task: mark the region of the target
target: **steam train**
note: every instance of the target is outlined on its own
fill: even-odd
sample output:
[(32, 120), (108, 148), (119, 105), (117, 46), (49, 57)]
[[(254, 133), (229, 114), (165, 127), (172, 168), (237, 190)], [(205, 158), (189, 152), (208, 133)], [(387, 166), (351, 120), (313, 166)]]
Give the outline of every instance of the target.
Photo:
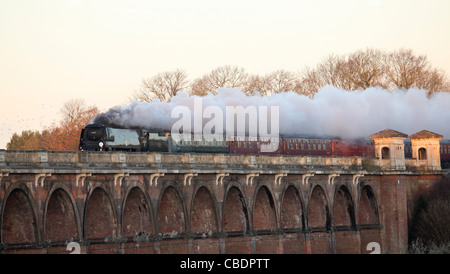
[[(194, 134), (190, 134), (189, 138), (173, 138), (168, 130), (158, 129), (145, 130), (143, 129), (125, 129), (109, 127), (102, 124), (89, 124), (81, 131), (79, 149), (85, 151), (123, 151), (146, 152), (162, 152), (183, 153), (187, 152), (202, 153), (256, 154), (310, 155), (315, 156), (361, 156), (363, 157), (375, 155), (373, 141), (369, 139), (347, 140), (336, 138), (323, 138), (307, 136), (281, 136), (272, 149), (268, 152), (262, 152), (261, 145), (269, 145), (266, 140), (262, 138), (242, 137), (235, 137), (231, 140), (227, 140), (224, 136), (223, 141), (199, 139)], [(440, 149), (442, 165), (443, 168), (450, 168), (450, 140), (442, 140)], [(405, 157), (411, 157), (411, 144), (409, 140), (405, 140)]]

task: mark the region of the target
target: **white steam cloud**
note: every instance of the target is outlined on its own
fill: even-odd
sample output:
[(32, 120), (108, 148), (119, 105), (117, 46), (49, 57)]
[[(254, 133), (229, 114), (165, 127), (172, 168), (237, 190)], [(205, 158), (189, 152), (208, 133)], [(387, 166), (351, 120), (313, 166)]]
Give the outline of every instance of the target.
[(201, 98), (203, 108), (210, 106), (220, 107), (225, 114), (226, 106), (241, 106), (245, 108), (249, 106), (279, 106), (279, 121), (269, 121), (279, 123), (279, 133), (286, 136), (293, 135), (329, 136), (347, 138), (367, 138), (372, 134), (384, 129), (389, 128), (403, 132), (409, 135), (425, 129), (444, 135), (445, 140), (450, 138), (450, 93), (435, 93), (429, 98), (425, 90), (415, 89), (390, 91), (376, 87), (351, 92), (331, 86), (326, 86), (319, 91), (313, 99), (292, 92), (276, 94), (269, 96), (247, 96), (238, 89), (222, 88), (218, 90), (217, 95), (210, 94), (204, 97), (190, 96), (182, 91), (169, 102), (155, 102), (147, 103), (135, 101), (128, 106), (114, 108), (96, 117), (92, 122), (119, 127), (160, 128), (170, 130), (175, 120), (170, 118), (172, 109), (177, 106), (186, 106), (193, 112), (195, 98)]

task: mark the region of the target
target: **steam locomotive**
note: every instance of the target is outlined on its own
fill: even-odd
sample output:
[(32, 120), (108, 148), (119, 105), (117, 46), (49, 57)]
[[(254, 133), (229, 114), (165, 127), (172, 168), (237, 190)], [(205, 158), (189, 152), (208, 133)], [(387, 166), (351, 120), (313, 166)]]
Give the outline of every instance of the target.
[[(109, 127), (102, 124), (89, 124), (81, 131), (79, 149), (85, 151), (115, 151), (150, 152), (162, 152), (183, 153), (187, 152), (204, 153), (254, 154), (310, 155), (315, 156), (361, 156), (363, 157), (375, 155), (373, 141), (369, 139), (345, 140), (338, 138), (322, 138), (307, 136), (281, 136), (277, 145), (269, 152), (262, 152), (261, 147), (264, 143), (264, 139), (248, 137), (236, 137), (229, 141), (224, 137), (222, 141), (214, 140), (205, 140), (205, 138), (196, 138), (195, 134), (191, 134), (188, 138), (173, 138), (169, 130), (159, 129), (153, 129), (149, 130), (139, 129), (125, 129)], [(443, 168), (450, 168), (450, 140), (441, 140), (441, 159)], [(411, 143), (405, 139), (405, 157), (411, 157)]]

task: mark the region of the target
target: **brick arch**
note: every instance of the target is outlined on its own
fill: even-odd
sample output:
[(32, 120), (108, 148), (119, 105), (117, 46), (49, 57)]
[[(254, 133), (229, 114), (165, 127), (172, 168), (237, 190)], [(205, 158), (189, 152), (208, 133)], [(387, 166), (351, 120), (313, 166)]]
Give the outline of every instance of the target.
[(303, 202), (299, 191), (294, 185), (289, 185), (283, 193), (281, 208), (280, 219), (280, 228), (287, 229), (305, 229), (305, 219), (303, 209)]
[(80, 235), (79, 216), (74, 202), (68, 192), (64, 187), (56, 187), (49, 193), (44, 214), (44, 241), (59, 241), (72, 240), (77, 241), (81, 238)]
[(218, 226), (216, 204), (210, 191), (206, 186), (200, 186), (194, 194), (194, 197), (192, 201), (191, 212), (191, 219), (190, 224), (192, 233), (200, 234), (204, 233), (209, 234), (218, 232)]
[(359, 249), (357, 233), (356, 234), (355, 212), (355, 208), (352, 195), (346, 185), (342, 185), (337, 188), (334, 196), (333, 213), (332, 217), (334, 226), (336, 231), (335, 234), (335, 239), (336, 253), (341, 254), (353, 254), (358, 253)]
[(250, 228), (249, 214), (246, 200), (239, 186), (237, 185), (232, 185), (226, 190), (223, 208), (223, 230), (227, 236), (225, 239), (225, 252), (234, 254), (239, 253), (251, 253), (251, 245), (250, 238), (246, 237)]
[(180, 235), (186, 232), (186, 216), (185, 211), (184, 204), (180, 195), (178, 191), (175, 186), (169, 185), (162, 192), (159, 201), (157, 216), (157, 233), (158, 233), (164, 236), (171, 234), (175, 236), (174, 234)]
[(377, 199), (373, 190), (371, 186), (362, 184), (359, 197), (358, 208), (358, 216), (357, 223), (360, 230), (360, 245), (361, 253), (370, 253), (370, 251), (367, 251), (367, 247), (368, 243), (373, 242), (379, 243), (383, 251), (384, 247), (381, 245), (382, 241), (381, 240), (379, 215), (378, 210), (378, 204)]
[(27, 244), (39, 242), (39, 234), (36, 210), (34, 206), (33, 200), (27, 187), (21, 185), (20, 186), (9, 189), (9, 193), (6, 195), (2, 209), (1, 230), (1, 242), (6, 245)]
[(351, 229), (355, 227), (355, 209), (353, 199), (349, 189), (345, 185), (341, 185), (338, 189), (337, 187), (334, 197), (333, 214), (333, 225), (337, 227), (345, 227)]
[(286, 187), (283, 193), (281, 205), (280, 222), (280, 227), (283, 231), (283, 252), (287, 254), (298, 253), (304, 253), (304, 235), (300, 232), (305, 230), (305, 218), (303, 202), (301, 196), (300, 191), (294, 185), (290, 184)]
[(257, 234), (255, 241), (255, 250), (254, 252), (258, 254), (263, 253), (271, 253), (271, 254), (279, 252), (278, 237), (277, 235), (273, 235), (277, 232), (278, 225), (277, 225), (276, 202), (273, 197), (271, 192), (266, 185), (261, 185), (256, 191), (253, 206), (253, 228)]
[(321, 185), (315, 185), (312, 189), (309, 197), (308, 208), (308, 220), (307, 222), (311, 232), (310, 237), (311, 253), (316, 254), (327, 254), (332, 253), (331, 243), (332, 241), (329, 231), (331, 230), (331, 219), (328, 199), (324, 190)]
[(149, 200), (146, 196), (143, 190), (138, 186), (134, 186), (129, 189), (124, 199), (124, 202), (122, 216), (122, 235), (126, 237), (145, 236), (154, 234), (154, 227), (153, 212), (151, 204)]
[(220, 242), (219, 235), (218, 217), (215, 200), (210, 190), (206, 186), (201, 186), (194, 192), (194, 196), (192, 200), (190, 224), (190, 231), (194, 237), (192, 244), (194, 253), (206, 254), (207, 253), (219, 253)]
[(223, 216), (223, 228), (224, 232), (228, 233), (232, 233), (246, 234), (250, 228), (249, 216), (248, 211), (247, 203), (243, 194), (239, 187), (235, 186), (231, 186), (228, 190), (225, 195), (224, 203)]
[(325, 190), (319, 185), (315, 185), (312, 190), (310, 194), (308, 206), (308, 226), (311, 228), (316, 228), (322, 230), (326, 229), (327, 230), (331, 230), (331, 219), (329, 205)]
[(187, 217), (184, 201), (175, 183), (173, 182), (166, 182), (167, 186), (161, 190), (156, 218), (156, 232), (161, 239), (159, 246), (159, 253), (189, 253), (187, 235)]
[(103, 187), (99, 186), (93, 189), (90, 193), (86, 201), (85, 209), (84, 224), (84, 234), (85, 238), (92, 239), (98, 239), (98, 240), (117, 235), (117, 225), (116, 216), (111, 197)]
[(253, 212), (253, 230), (275, 230), (277, 227), (276, 208), (274, 199), (268, 187), (263, 185), (257, 189), (256, 194), (254, 199)]
[(359, 197), (358, 212), (358, 224), (360, 225), (379, 224), (378, 203), (373, 190), (371, 186), (367, 185), (363, 185), (361, 189)]

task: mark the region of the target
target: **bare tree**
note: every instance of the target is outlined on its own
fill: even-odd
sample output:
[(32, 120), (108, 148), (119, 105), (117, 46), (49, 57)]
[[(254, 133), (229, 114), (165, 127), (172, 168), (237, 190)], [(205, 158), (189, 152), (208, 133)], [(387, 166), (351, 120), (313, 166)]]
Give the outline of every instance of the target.
[(343, 69), (346, 64), (345, 58), (342, 56), (330, 55), (320, 63), (317, 67), (317, 75), (318, 81), (322, 87), (326, 85), (332, 85), (339, 88), (343, 88), (349, 90), (353, 89), (353, 86), (351, 82), (343, 73)]
[(430, 94), (436, 91), (450, 91), (450, 82), (444, 72), (438, 69), (432, 67), (425, 55), (415, 55), (410, 49), (403, 49), (389, 53), (374, 49), (366, 49), (344, 56), (331, 55), (325, 59), (313, 69), (305, 69), (300, 73), (300, 77), (296, 82), (296, 92), (309, 95), (313, 94), (326, 85), (331, 85), (351, 91), (357, 89), (364, 89), (375, 86), (380, 86), (384, 88), (393, 89), (398, 87), (407, 89), (413, 87), (421, 88), (428, 90)]
[(97, 106), (86, 106), (84, 100), (80, 99), (73, 99), (66, 102), (61, 109), (62, 118), (59, 123), (59, 126), (55, 126), (48, 130), (43, 132), (42, 142), (46, 144), (45, 146), (55, 150), (75, 150), (78, 148), (79, 138), (82, 128), (86, 125), (90, 123), (93, 118), (99, 114), (99, 110)]
[(386, 79), (385, 74), (383, 70), (383, 61), (384, 53), (379, 50), (371, 49), (367, 49), (363, 51), (361, 50), (356, 52), (349, 55), (346, 61), (340, 68), (343, 75), (347, 81), (351, 83), (351, 89), (359, 89), (357, 88), (365, 89), (369, 87), (376, 86), (386, 87)]
[(210, 87), (209, 82), (205, 76), (202, 77), (194, 80), (193, 81), (191, 85), (191, 90), (190, 95), (206, 96), (213, 88)]
[(448, 78), (444, 72), (442, 70), (435, 68), (436, 69), (431, 69), (429, 70), (420, 77), (417, 82), (417, 85), (419, 88), (426, 89), (430, 95), (435, 92), (450, 91), (450, 82)]
[(73, 99), (66, 102), (61, 109), (60, 112), (62, 116), (62, 120), (60, 121), (60, 125), (64, 127), (72, 127), (74, 126), (79, 127), (83, 127), (91, 121), (99, 112), (98, 107), (96, 106), (86, 106), (84, 99)]
[(265, 96), (269, 95), (272, 91), (272, 87), (270, 79), (270, 77), (266, 76), (254, 75), (250, 75), (247, 79), (247, 80), (243, 85), (243, 90), (246, 94), (247, 95), (254, 95), (258, 93), (262, 96)]
[(391, 86), (396, 87), (407, 88), (415, 87), (428, 90), (429, 94), (438, 91), (450, 91), (450, 83), (448, 78), (442, 70), (432, 67), (432, 66), (425, 55), (415, 55), (411, 49), (402, 49), (401, 50), (395, 51), (386, 56), (385, 67), (388, 77), (391, 82)]
[(299, 74), (299, 78), (296, 80), (295, 85), (294, 91), (299, 94), (300, 94), (313, 98), (315, 93), (317, 93), (319, 89), (323, 86), (323, 82), (320, 80), (319, 73), (315, 70), (308, 67), (305, 67)]
[(191, 86), (192, 94), (195, 95), (205, 95), (209, 92), (213, 94), (217, 94), (217, 89), (221, 87), (227, 87), (231, 88), (238, 87), (242, 89), (247, 80), (248, 75), (243, 68), (232, 66), (223, 66), (213, 70), (209, 73), (198, 79), (194, 80)]
[(385, 65), (385, 70), (391, 83), (395, 87), (405, 88), (407, 89), (413, 87), (422, 73), (426, 72), (429, 68), (429, 65), (426, 56), (423, 55), (417, 56), (413, 54), (412, 50), (408, 49), (400, 49), (402, 50), (395, 51), (391, 53), (386, 56)]
[(271, 92), (274, 93), (280, 93), (285, 92), (294, 91), (295, 85), (295, 81), (296, 79), (294, 74), (288, 71), (282, 70), (278, 70), (268, 75), (269, 81), (270, 79), (271, 88)]
[(294, 73), (284, 70), (279, 70), (263, 76), (257, 75), (251, 75), (247, 77), (247, 81), (244, 83), (242, 88), (247, 95), (253, 95), (258, 93), (262, 96), (267, 96), (276, 93), (280, 93), (284, 92), (295, 91), (297, 81), (297, 77)]
[(387, 89), (416, 87), (428, 90), (430, 94), (437, 91), (450, 91), (450, 82), (446, 74), (441, 70), (433, 68), (425, 56), (421, 55), (415, 55), (412, 50), (406, 49), (390, 52), (367, 48), (347, 55), (339, 55), (331, 54), (314, 67), (304, 69), (296, 75), (286, 70), (280, 70), (264, 75), (250, 75), (242, 68), (234, 66), (221, 66), (188, 83), (186, 74), (182, 69), (161, 73), (151, 78), (143, 79), (141, 91), (135, 93), (133, 99), (150, 102), (156, 98), (162, 101), (168, 101), (180, 91), (189, 89), (191, 95), (205, 96), (209, 93), (216, 94), (219, 87), (239, 88), (248, 95), (258, 94), (265, 96), (281, 92), (294, 91), (312, 98), (323, 86), (330, 85), (347, 90), (365, 89), (369, 87), (380, 86)]
[(421, 240), (426, 243), (432, 241), (438, 244), (450, 243), (450, 226), (448, 225), (450, 222), (450, 186), (449, 188), (450, 178), (444, 178), (439, 181), (433, 183), (426, 189), (420, 193), (420, 197), (413, 204), (415, 205), (411, 213), (409, 234), (412, 240)]
[(187, 80), (187, 75), (184, 70), (178, 69), (177, 70), (164, 72), (160, 73), (153, 77), (144, 79), (142, 81), (142, 87), (139, 91), (134, 94), (133, 98), (141, 101), (150, 102), (155, 98), (161, 101), (170, 101), (172, 97), (176, 95), (178, 92), (187, 88), (188, 81)]

